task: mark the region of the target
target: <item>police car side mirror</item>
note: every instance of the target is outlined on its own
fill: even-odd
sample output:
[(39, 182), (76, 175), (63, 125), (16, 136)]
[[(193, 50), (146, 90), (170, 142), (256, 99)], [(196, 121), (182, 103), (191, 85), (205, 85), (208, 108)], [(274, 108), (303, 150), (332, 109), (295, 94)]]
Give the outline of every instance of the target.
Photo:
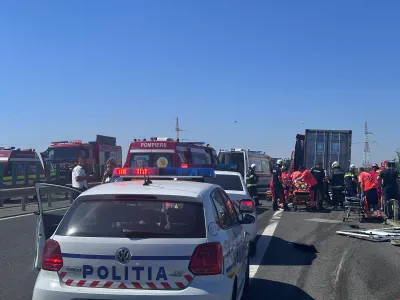
[(239, 219), (241, 224), (251, 224), (255, 223), (256, 220), (255, 216), (252, 215), (247, 213), (244, 213), (239, 215)]

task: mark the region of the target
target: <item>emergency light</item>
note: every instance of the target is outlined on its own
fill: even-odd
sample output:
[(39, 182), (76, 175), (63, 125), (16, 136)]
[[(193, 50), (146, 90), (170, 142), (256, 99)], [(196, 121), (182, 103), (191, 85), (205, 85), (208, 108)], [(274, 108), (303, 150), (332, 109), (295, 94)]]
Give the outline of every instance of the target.
[(214, 169), (210, 168), (177, 168), (167, 167), (165, 168), (118, 168), (114, 169), (113, 176), (118, 177), (133, 177), (140, 178), (144, 176), (148, 176), (154, 178), (160, 178), (165, 177), (169, 178), (178, 177), (197, 177), (195, 178), (204, 177), (215, 177)]

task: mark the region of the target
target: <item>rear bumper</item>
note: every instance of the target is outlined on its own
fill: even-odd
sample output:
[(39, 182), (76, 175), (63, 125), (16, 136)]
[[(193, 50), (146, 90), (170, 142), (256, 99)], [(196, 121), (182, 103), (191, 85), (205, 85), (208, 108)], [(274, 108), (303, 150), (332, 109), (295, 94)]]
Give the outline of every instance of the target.
[(41, 271), (38, 276), (35, 285), (33, 293), (32, 300), (105, 300), (130, 300), (135, 299), (158, 300), (162, 299), (165, 300), (182, 299), (203, 300), (225, 300), (231, 299), (233, 284), (233, 280), (226, 276), (221, 275), (209, 276), (198, 276), (191, 282), (190, 286), (183, 290), (151, 290), (129, 289), (114, 289), (98, 288), (76, 287), (66, 286), (62, 284), (55, 272)]

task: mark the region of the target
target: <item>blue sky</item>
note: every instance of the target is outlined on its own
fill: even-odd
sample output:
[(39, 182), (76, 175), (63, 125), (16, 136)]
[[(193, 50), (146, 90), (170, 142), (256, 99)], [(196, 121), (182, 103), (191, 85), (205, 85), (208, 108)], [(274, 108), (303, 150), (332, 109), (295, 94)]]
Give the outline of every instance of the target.
[[(394, 152), (400, 145), (396, 119), (400, 106), (400, 37), (399, 1), (320, 0), (286, 1), (161, 0), (125, 1), (9, 1), (0, 3), (0, 93), (3, 127), (0, 144), (35, 148), (43, 151), (51, 140), (77, 139), (93, 140), (96, 134), (116, 136), (119, 144), (126, 150), (133, 137), (174, 136), (175, 118), (179, 117), (183, 129), (182, 138), (210, 142), (216, 149), (242, 147), (265, 151), (275, 157), (288, 157), (294, 146), (295, 136), (306, 128), (331, 129), (352, 129), (355, 143), (363, 141), (364, 122), (367, 121), (377, 143), (371, 146), (373, 162), (394, 157)], [(360, 165), (363, 147), (362, 143), (353, 145), (353, 162)]]

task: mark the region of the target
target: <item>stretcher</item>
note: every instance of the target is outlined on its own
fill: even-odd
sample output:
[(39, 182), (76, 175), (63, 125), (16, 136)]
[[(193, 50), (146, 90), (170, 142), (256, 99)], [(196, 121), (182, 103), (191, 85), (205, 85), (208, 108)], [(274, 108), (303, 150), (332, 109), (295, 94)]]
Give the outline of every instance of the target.
[(350, 219), (358, 219), (361, 223), (365, 216), (364, 203), (361, 198), (355, 197), (345, 197), (344, 206), (345, 214), (343, 217), (343, 222), (344, 222)]
[(316, 209), (316, 202), (311, 200), (311, 194), (309, 188), (306, 183), (302, 181), (298, 181), (293, 184), (293, 207), (296, 212), (299, 208), (299, 206), (303, 206), (307, 211), (311, 211)]
[(386, 222), (386, 218), (384, 214), (380, 211), (370, 211), (368, 208), (368, 203), (365, 196), (362, 200), (357, 197), (345, 197), (344, 207), (345, 213), (342, 220), (344, 222), (350, 219), (357, 219), (361, 223), (367, 221), (373, 221), (375, 220), (379, 222)]

